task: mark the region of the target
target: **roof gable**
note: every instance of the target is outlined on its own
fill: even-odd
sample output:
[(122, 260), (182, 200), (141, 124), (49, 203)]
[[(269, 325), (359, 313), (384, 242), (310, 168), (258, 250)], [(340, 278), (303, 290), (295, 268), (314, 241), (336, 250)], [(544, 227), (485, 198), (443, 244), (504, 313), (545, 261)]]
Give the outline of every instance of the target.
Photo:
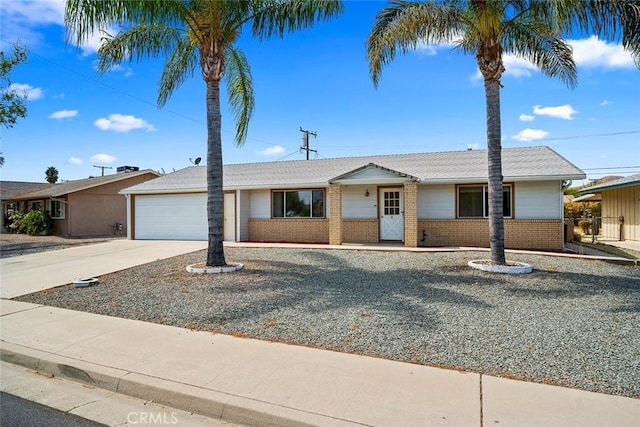
[(412, 181), (419, 181), (419, 178), (413, 176), (408, 174), (391, 169), (383, 167), (373, 163), (368, 164), (333, 178), (328, 181), (330, 183), (348, 184), (369, 183), (396, 183)]

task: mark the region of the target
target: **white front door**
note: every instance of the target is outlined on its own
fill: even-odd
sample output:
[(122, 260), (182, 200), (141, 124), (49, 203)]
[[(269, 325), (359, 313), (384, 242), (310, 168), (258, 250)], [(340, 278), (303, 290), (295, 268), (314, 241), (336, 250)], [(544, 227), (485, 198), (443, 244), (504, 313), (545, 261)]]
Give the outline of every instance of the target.
[(395, 240), (404, 241), (404, 217), (403, 194), (402, 188), (379, 188), (379, 205), (380, 227), (380, 240)]
[(236, 215), (235, 200), (235, 193), (224, 193), (223, 206), (224, 225), (223, 226), (223, 241), (236, 241), (236, 234), (235, 219)]

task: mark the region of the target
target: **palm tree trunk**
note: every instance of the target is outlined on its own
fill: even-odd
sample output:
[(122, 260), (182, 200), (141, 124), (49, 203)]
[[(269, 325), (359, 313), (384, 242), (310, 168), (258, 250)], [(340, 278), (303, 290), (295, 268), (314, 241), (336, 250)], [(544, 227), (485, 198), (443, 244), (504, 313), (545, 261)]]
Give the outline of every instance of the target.
[(207, 132), (208, 130), (207, 149), (207, 202), (208, 236), (207, 266), (226, 266), (223, 244), (223, 175), (221, 129), (220, 96), (220, 81), (216, 79), (210, 79), (206, 85)]
[(503, 183), (501, 153), (501, 128), (500, 105), (500, 82), (496, 79), (485, 79), (485, 88), (487, 115), (488, 173), (488, 199), (491, 260), (496, 263), (506, 264), (504, 245), (503, 189)]

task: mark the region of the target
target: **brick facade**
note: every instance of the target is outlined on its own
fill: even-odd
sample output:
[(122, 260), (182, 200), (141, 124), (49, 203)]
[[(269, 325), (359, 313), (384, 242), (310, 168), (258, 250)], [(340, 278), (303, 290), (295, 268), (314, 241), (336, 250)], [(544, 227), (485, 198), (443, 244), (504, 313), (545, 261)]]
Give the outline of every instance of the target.
[(342, 219), (342, 237), (344, 242), (349, 243), (375, 243), (379, 242), (379, 221), (376, 219)]
[(343, 243), (342, 218), (342, 187), (339, 185), (330, 185), (329, 190), (330, 209), (329, 220), (329, 243), (333, 245), (339, 245)]
[(406, 247), (417, 247), (418, 243), (418, 228), (417, 205), (417, 182), (404, 183), (404, 242)]
[(249, 219), (249, 241), (260, 242), (285, 242), (308, 243), (329, 243), (329, 219), (291, 218), (279, 218), (277, 219)]
[[(489, 224), (487, 219), (457, 219), (425, 220), (418, 220), (418, 230), (421, 236), (424, 229), (426, 232), (426, 241), (419, 243), (423, 246), (458, 246), (489, 247)], [(532, 220), (504, 219), (505, 231), (505, 247), (523, 249), (558, 250), (562, 249), (562, 239), (563, 225), (562, 220)]]

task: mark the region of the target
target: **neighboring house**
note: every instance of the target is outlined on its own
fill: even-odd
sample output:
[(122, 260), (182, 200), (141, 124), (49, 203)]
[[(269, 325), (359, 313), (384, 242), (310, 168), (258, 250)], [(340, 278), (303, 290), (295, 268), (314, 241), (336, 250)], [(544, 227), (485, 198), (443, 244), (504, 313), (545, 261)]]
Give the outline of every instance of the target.
[(9, 215), (13, 210), (13, 205), (10, 201), (19, 194), (52, 186), (52, 184), (48, 183), (25, 182), (17, 181), (0, 181), (0, 200), (2, 204), (2, 215), (0, 215), (0, 229), (4, 229)]
[[(226, 165), (224, 169), (224, 239), (228, 241), (350, 243), (404, 242), (404, 246), (489, 246), (487, 194), (487, 150), (472, 151), (408, 154)], [(504, 186), (505, 244), (512, 248), (561, 249), (563, 236), (563, 180), (585, 179), (585, 173), (548, 147), (506, 148), (502, 153)], [(206, 188), (206, 167), (190, 167), (121, 191), (128, 197), (129, 239), (207, 239)]]
[[(584, 188), (579, 191), (579, 194), (588, 195), (601, 196), (601, 209), (602, 223), (600, 231), (600, 237), (622, 240), (627, 240), (640, 241), (640, 174), (633, 175), (593, 186)], [(594, 200), (595, 196), (587, 199)]]
[(156, 178), (160, 175), (152, 170), (141, 170), (65, 182), (52, 185), (48, 184), (45, 188), (14, 195), (3, 203), (22, 212), (27, 212), (32, 209), (44, 209), (49, 211), (54, 221), (53, 233), (60, 236), (79, 237), (121, 234), (125, 233), (127, 216), (126, 199), (118, 192), (124, 188), (143, 183)]

